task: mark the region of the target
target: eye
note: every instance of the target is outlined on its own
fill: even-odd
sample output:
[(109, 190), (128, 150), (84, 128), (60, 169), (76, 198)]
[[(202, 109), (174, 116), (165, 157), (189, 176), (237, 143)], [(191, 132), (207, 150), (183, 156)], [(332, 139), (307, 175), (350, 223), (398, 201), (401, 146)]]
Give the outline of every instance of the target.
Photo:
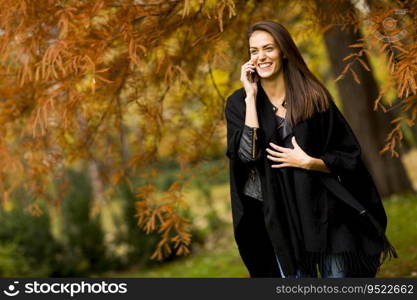
[(272, 51), (274, 49), (270, 47), (265, 49), (268, 51)]
[(253, 51), (252, 51), (249, 53), (254, 54), (258, 52), (255, 50)]

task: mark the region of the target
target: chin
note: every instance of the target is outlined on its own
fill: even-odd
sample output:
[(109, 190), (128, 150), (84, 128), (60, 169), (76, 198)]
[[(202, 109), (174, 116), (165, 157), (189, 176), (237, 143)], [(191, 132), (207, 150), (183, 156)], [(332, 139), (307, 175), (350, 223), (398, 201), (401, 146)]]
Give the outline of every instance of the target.
[(269, 72), (271, 73), (267, 73), (259, 74), (258, 72), (259, 77), (263, 79), (265, 79), (270, 78), (275, 76), (277, 72)]

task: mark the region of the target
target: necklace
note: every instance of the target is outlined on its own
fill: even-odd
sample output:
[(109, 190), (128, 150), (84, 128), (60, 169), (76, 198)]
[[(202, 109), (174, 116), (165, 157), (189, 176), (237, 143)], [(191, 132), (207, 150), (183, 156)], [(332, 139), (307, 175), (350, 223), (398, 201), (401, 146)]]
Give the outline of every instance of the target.
[[(271, 101), (271, 105), (273, 106), (273, 110), (274, 112), (278, 111), (278, 107), (273, 104), (272, 103)], [(281, 105), (285, 108), (286, 106), (286, 100), (284, 99), (284, 100)], [(285, 96), (280, 99), (280, 100), (284, 98), (285, 98), (286, 97)]]

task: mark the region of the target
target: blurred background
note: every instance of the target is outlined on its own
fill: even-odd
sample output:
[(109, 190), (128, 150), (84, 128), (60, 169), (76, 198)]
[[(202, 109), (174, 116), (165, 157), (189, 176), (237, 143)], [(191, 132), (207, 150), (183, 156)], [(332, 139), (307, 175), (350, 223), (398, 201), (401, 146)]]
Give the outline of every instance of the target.
[(417, 277), (417, 128), (414, 123), (417, 116), (417, 48), (416, 37), (417, 2), (409, 0), (321, 0), (247, 0), (48, 0), (42, 1), (2, 0), (0, 7), (0, 277), (245, 277), (249, 276), (238, 253), (232, 232), (224, 108), (227, 97), (240, 86), (240, 68), (248, 59), (246, 28), (258, 20), (271, 20), (283, 24), (290, 32), (312, 72), (326, 85), (351, 125), (362, 147), (363, 157), (383, 198), (388, 217), (387, 235), (400, 256), (383, 266), (377, 277)]

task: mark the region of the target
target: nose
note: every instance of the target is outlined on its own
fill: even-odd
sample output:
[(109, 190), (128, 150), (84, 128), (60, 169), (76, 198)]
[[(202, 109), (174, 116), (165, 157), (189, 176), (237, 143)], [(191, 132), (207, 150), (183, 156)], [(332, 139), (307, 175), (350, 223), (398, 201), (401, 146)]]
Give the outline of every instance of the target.
[(258, 59), (259, 57), (259, 61), (260, 59), (261, 61), (265, 59), (266, 57), (264, 51), (260, 51), (259, 55)]

